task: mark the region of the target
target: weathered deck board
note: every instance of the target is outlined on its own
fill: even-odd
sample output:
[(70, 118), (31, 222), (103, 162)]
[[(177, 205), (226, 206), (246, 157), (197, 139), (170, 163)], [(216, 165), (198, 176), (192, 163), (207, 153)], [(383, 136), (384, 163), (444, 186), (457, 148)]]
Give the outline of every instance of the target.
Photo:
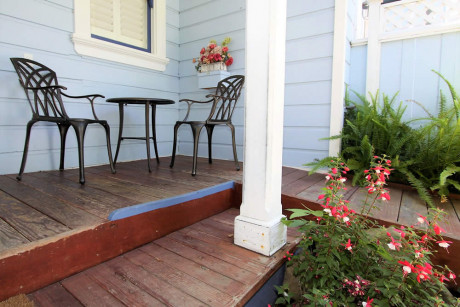
[[(95, 281), (90, 278), (87, 274), (87, 272), (82, 272), (60, 282), (64, 287), (85, 306), (116, 306), (125, 306), (121, 301), (115, 298), (112, 294), (108, 292), (101, 286)], [(52, 307), (57, 305), (51, 304)]]
[(59, 283), (55, 283), (45, 288), (39, 290), (27, 296), (34, 302), (36, 307), (43, 307), (55, 305), (55, 306), (78, 307), (84, 306), (71, 294)]
[(49, 237), (69, 230), (69, 228), (62, 224), (52, 219), (46, 215), (32, 208), (10, 196), (2, 191), (0, 191), (0, 215), (3, 219), (23, 236), (31, 241)]
[(87, 275), (106, 291), (109, 293), (116, 294), (117, 299), (127, 306), (167, 306), (160, 301), (149, 294), (143, 291), (122, 276), (115, 274), (111, 268), (105, 264), (101, 264), (86, 271)]
[(425, 202), (421, 200), (418, 196), (416, 192), (412, 191), (404, 191), (401, 202), (404, 203), (404, 206), (400, 206), (399, 216), (398, 217), (398, 223), (404, 225), (410, 226), (411, 225), (416, 225), (418, 216), (417, 217), (416, 213), (426, 216), (428, 210)]
[[(40, 306), (62, 306), (63, 302), (80, 302), (86, 306), (118, 306), (122, 304), (130, 306), (242, 306), (282, 263), (285, 251), (294, 249), (295, 244), (293, 234), (289, 234), (290, 243), (272, 257), (265, 257), (237, 246), (215, 235), (214, 229), (209, 228), (194, 230), (197, 234), (193, 246), (173, 234), (162, 238), (70, 277), (28, 295)], [(217, 215), (228, 221), (234, 220), (239, 211), (232, 209)], [(228, 256), (223, 258), (216, 251), (227, 245), (225, 252)], [(205, 224), (220, 224), (215, 219), (207, 218)], [(257, 268), (257, 272), (247, 271), (248, 264)], [(50, 298), (54, 293), (58, 297), (55, 304)], [(193, 225), (184, 229), (194, 228)]]
[(0, 219), (0, 252), (3, 251), (7, 250), (13, 247), (24, 244), (30, 242), (30, 240), (29, 240), (22, 235), (15, 229), (12, 227), (2, 219)]
[(21, 184), (15, 179), (5, 176), (0, 176), (0, 187), (11, 196), (33, 208), (47, 215), (53, 219), (59, 221), (63, 224), (72, 229), (84, 226), (95, 224), (103, 220), (79, 208), (75, 207), (69, 202), (60, 199), (32, 188), (27, 185)]

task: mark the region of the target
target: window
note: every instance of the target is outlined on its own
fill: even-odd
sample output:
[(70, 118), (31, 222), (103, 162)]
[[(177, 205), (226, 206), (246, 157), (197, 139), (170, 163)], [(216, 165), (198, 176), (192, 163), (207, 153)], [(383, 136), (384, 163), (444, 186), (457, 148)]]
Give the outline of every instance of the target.
[(166, 0), (74, 0), (75, 22), (75, 31), (72, 37), (76, 51), (80, 54), (156, 70), (164, 71), (169, 61), (166, 57)]

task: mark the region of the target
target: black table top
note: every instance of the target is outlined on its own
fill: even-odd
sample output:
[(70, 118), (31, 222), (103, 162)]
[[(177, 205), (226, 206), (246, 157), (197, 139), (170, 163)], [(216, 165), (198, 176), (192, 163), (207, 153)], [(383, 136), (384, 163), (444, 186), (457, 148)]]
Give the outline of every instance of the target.
[(105, 100), (108, 102), (114, 103), (135, 104), (143, 104), (147, 103), (160, 104), (173, 104), (176, 102), (174, 101), (169, 99), (157, 98), (127, 97), (121, 97), (119, 98), (112, 98)]

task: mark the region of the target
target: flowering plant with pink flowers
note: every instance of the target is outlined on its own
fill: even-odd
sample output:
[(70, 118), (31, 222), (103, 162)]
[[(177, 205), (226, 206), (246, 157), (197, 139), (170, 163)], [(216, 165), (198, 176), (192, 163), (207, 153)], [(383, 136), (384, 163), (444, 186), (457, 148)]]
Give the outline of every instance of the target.
[(390, 194), (385, 186), (391, 171), (391, 162), (386, 156), (380, 157), (374, 156), (369, 169), (364, 171), (367, 184), (366, 198), (361, 207), (350, 203), (344, 197), (346, 174), (350, 169), (338, 159), (330, 161), (330, 171), (326, 176), (326, 186), (323, 194), (319, 195), (322, 210), (315, 211), (310, 209), (293, 209), (289, 219), (283, 219), (283, 223), (292, 227), (297, 227), (303, 235), (296, 254), (286, 254), (295, 282), (277, 288), (280, 295), (276, 304), (286, 306), (361, 306), (365, 307), (380, 306), (460, 306), (460, 301), (453, 298), (445, 287), (445, 283), (455, 283), (456, 274), (446, 267), (433, 265), (429, 257), (436, 252), (436, 245), (447, 249), (452, 242), (443, 239), (441, 223), (444, 212), (439, 209), (430, 210), (426, 216), (417, 215), (417, 224), (408, 227), (402, 226), (385, 228), (370, 218), (372, 210), (378, 207), (379, 202), (390, 200)]
[(200, 51), (200, 56), (197, 58), (193, 58), (193, 63), (197, 63), (195, 67), (198, 72), (201, 72), (201, 68), (203, 64), (222, 63), (226, 65), (226, 66), (230, 66), (233, 62), (233, 57), (229, 54), (229, 50), (228, 45), (232, 39), (230, 37), (226, 37), (223, 41), (220, 47), (215, 40), (211, 40), (207, 47), (203, 47)]

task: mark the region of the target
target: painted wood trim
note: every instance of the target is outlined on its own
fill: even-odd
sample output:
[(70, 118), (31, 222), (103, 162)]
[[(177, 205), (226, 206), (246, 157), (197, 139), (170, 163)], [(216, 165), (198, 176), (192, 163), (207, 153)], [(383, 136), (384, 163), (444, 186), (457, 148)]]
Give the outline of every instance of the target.
[(166, 57), (166, 5), (165, 0), (156, 0), (152, 12), (152, 52), (150, 53), (96, 39), (91, 37), (90, 20), (90, 0), (74, 0), (74, 8), (75, 30), (72, 38), (76, 52), (81, 55), (99, 58), (107, 60), (164, 72), (169, 61)]
[(381, 0), (370, 0), (369, 3), (369, 17), (368, 40), (367, 60), (366, 81), (366, 97), (370, 98), (370, 93), (374, 95), (380, 86), (380, 63), (381, 43), (379, 39), (381, 30), (381, 17), (382, 15)]
[(110, 213), (108, 219), (112, 221), (121, 219), (137, 215), (162, 208), (173, 206), (179, 204), (188, 202), (199, 199), (204, 198), (213, 194), (218, 193), (230, 189), (234, 189), (235, 183), (234, 181), (230, 181), (218, 185), (196, 191), (165, 199), (145, 203), (123, 208), (114, 211)]
[[(329, 136), (339, 135), (343, 126), (344, 106), (345, 84), (346, 58), (347, 30), (348, 14), (347, 10), (348, 4), (348, 0), (335, 0), (334, 27), (333, 58), (332, 74), (331, 97), (330, 120), (330, 125)], [(329, 156), (336, 156), (340, 153), (341, 141), (338, 139), (329, 141)]]
[[(381, 34), (380, 38), (380, 42), (382, 43), (400, 40), (410, 39), (428, 36), (436, 35), (440, 35), (449, 33), (460, 32), (460, 25), (437, 25), (439, 26), (428, 27), (422, 30), (417, 29), (415, 30), (399, 31), (401, 32), (395, 33)], [(368, 39), (359, 39), (351, 42), (352, 47), (359, 46), (368, 45)]]

